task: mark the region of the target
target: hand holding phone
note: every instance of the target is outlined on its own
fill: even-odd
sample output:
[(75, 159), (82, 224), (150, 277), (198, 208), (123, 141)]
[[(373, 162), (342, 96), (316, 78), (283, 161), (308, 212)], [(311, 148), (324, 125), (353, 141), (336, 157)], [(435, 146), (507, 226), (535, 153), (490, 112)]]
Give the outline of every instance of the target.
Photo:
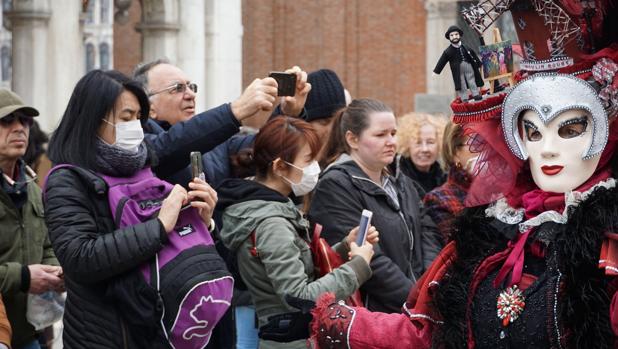
[(356, 245), (361, 246), (365, 243), (367, 234), (368, 231), (370, 226), (372, 215), (372, 211), (366, 210), (366, 209), (362, 211), (362, 212), (360, 220), (359, 229), (356, 239)]
[(205, 181), (205, 176), (203, 171), (202, 154), (199, 152), (195, 151), (190, 153), (191, 165), (192, 175), (192, 179), (195, 178), (200, 178), (200, 179)]
[(278, 88), (277, 93), (278, 96), (294, 96), (296, 90), (297, 76), (295, 73), (277, 72), (270, 72), (269, 76), (277, 81)]

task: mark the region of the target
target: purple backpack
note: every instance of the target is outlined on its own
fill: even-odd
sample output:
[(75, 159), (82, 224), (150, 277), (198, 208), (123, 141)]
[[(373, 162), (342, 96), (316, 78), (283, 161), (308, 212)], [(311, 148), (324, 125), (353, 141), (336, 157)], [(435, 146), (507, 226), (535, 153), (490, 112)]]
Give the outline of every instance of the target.
[[(157, 254), (152, 262), (143, 264), (140, 268), (145, 279), (158, 293), (163, 307), (160, 324), (166, 337), (172, 348), (179, 349), (203, 348), (208, 344), (214, 327), (231, 305), (234, 281), (223, 260), (217, 252), (211, 235), (196, 209), (190, 207), (180, 212), (175, 228), (168, 235), (169, 240)], [(157, 215), (163, 201), (172, 190), (173, 185), (154, 176), (150, 168), (144, 168), (131, 177), (114, 177), (98, 174), (108, 185), (108, 200), (115, 224), (119, 228), (133, 225), (149, 220)]]

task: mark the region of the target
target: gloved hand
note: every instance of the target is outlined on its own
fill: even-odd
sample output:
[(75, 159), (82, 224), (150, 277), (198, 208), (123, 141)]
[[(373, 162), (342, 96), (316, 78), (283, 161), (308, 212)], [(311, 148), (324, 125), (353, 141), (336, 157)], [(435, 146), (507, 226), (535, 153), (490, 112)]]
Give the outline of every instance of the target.
[(289, 305), (301, 311), (275, 315), (268, 318), (268, 323), (260, 328), (258, 334), (259, 338), (266, 340), (270, 340), (280, 342), (290, 342), (302, 339), (307, 339), (309, 336), (309, 325), (313, 318), (310, 312), (315, 307), (315, 302), (286, 295), (285, 300)]

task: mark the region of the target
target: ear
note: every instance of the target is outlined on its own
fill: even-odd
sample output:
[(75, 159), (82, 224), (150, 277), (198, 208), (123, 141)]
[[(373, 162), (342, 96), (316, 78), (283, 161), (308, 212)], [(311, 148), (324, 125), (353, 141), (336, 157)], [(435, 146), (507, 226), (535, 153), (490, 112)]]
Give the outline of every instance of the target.
[(154, 103), (151, 102), (150, 104), (149, 117), (157, 121), (158, 117)]
[(273, 160), (271, 166), (272, 173), (278, 176), (281, 176), (287, 174), (284, 172), (288, 169), (285, 163), (281, 158), (276, 158), (278, 159)]
[(345, 134), (345, 139), (349, 147), (353, 150), (357, 150), (358, 149), (358, 145), (359, 137), (348, 130)]

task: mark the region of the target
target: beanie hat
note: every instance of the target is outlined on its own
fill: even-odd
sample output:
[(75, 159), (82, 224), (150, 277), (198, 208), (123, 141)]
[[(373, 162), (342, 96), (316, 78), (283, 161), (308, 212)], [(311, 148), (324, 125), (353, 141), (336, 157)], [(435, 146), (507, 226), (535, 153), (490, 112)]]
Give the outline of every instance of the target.
[(305, 104), (306, 114), (305, 121), (309, 122), (315, 120), (331, 117), (337, 110), (346, 106), (344, 88), (340, 80), (334, 71), (327, 69), (321, 69), (308, 74), (307, 80), (311, 85), (311, 89), (309, 93)]

